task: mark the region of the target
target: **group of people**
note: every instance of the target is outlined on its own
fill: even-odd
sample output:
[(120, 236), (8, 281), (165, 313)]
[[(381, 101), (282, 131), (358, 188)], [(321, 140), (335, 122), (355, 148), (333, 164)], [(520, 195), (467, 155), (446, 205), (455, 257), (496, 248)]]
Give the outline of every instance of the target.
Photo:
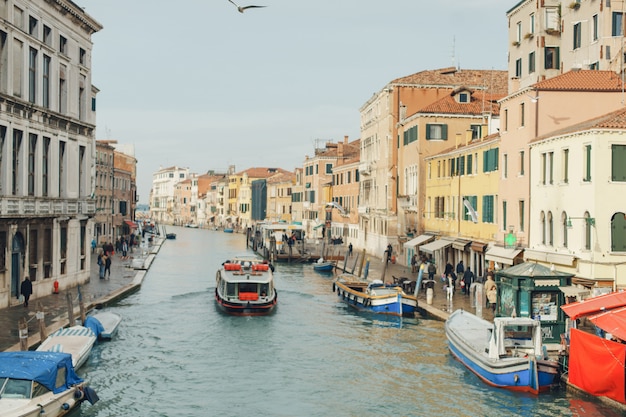
[[(475, 276), (470, 267), (466, 267), (461, 259), (455, 268), (450, 262), (447, 262), (442, 279), (446, 287), (451, 287), (453, 292), (456, 288), (456, 283), (458, 279), (461, 294), (469, 296), (471, 291), (472, 283), (479, 283), (484, 284), (484, 290), (486, 297), (486, 306), (495, 310), (495, 307), (497, 299), (497, 286), (494, 279), (494, 275), (493, 271), (487, 271), (485, 279)], [(429, 280), (430, 278), (430, 270), (429, 272)]]

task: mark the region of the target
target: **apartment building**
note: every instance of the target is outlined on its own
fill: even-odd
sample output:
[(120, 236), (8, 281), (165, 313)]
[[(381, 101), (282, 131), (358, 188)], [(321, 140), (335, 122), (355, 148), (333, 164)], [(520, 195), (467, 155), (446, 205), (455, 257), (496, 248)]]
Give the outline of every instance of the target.
[(153, 173), (152, 185), (150, 199), (150, 216), (153, 221), (164, 224), (174, 224), (175, 216), (174, 212), (175, 208), (174, 189), (177, 183), (188, 178), (190, 169), (174, 166), (166, 168), (160, 168), (157, 172)]
[(90, 242), (94, 233), (93, 220), (96, 204), (94, 189), (95, 172), (93, 163), (96, 153), (94, 140), (96, 88), (91, 85), (91, 36), (103, 27), (73, 2), (61, 0), (50, 2), (41, 0), (25, 1), (0, 1), (0, 62), (0, 153), (5, 156), (0, 162), (0, 309), (18, 304), (20, 283), (27, 275), (33, 283), (33, 298), (49, 294), (55, 281), (63, 288), (70, 288), (87, 281), (90, 273)]

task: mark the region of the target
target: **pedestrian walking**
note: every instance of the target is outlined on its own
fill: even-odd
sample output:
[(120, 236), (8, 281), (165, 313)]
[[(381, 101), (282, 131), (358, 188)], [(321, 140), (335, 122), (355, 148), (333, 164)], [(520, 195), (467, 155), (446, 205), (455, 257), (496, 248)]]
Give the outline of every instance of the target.
[(464, 263), (463, 265), (463, 260), (460, 260), (456, 267), (456, 273), (458, 276), (462, 276), (464, 274), (465, 270)]
[(411, 259), (411, 272), (413, 273), (417, 272), (417, 254), (414, 253)]
[(348, 257), (352, 257), (353, 247), (352, 243), (349, 243), (348, 248)]
[(428, 266), (428, 279), (433, 281), (436, 273), (436, 265), (431, 261)]
[(485, 295), (486, 293), (488, 307), (492, 307), (491, 308), (494, 312), (495, 310), (497, 299), (497, 285), (493, 279), (493, 274), (488, 272), (487, 279), (485, 286)]
[(29, 299), (33, 291), (32, 288), (32, 284), (28, 276), (27, 275), (21, 285), (20, 292), (21, 294), (24, 298), (24, 307), (28, 307)]
[(96, 246), (97, 246), (95, 238), (93, 238), (91, 242), (92, 254), (95, 253)]
[(111, 273), (110, 269), (112, 261), (112, 257), (110, 256), (106, 256), (105, 259), (105, 268), (104, 273), (105, 277), (109, 278), (110, 280), (110, 275)]
[(464, 285), (464, 294), (469, 295), (470, 295), (470, 290), (472, 282), (473, 284), (474, 279), (474, 275), (470, 268), (471, 267), (467, 267), (464, 273), (462, 278)]
[(105, 276), (106, 258), (107, 258), (106, 254), (103, 252), (98, 255), (97, 263), (99, 266), (99, 278), (104, 280)]
[(124, 239), (121, 244), (122, 254), (122, 259), (127, 259), (128, 249), (128, 244), (126, 240)]

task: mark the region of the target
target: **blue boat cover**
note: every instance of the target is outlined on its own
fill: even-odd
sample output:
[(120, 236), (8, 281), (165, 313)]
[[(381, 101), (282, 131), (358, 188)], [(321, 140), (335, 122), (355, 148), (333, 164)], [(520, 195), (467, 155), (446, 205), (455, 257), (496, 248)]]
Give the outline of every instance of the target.
[(99, 337), (101, 333), (105, 331), (104, 327), (99, 320), (98, 321), (95, 317), (89, 316), (87, 316), (83, 324), (83, 326), (88, 328), (92, 330), (92, 331), (96, 337)]
[[(67, 353), (55, 352), (29, 351), (19, 351), (17, 352), (0, 352), (0, 378), (6, 377), (16, 379), (36, 381), (56, 394), (62, 392), (83, 381), (75, 372), (72, 363), (71, 355)], [(66, 378), (64, 384), (56, 386), (57, 374), (60, 369), (65, 369)]]

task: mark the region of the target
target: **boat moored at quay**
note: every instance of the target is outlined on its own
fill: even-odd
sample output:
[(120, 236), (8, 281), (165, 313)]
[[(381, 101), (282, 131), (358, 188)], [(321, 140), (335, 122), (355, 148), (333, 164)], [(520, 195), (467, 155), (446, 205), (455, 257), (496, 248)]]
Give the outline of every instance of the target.
[(341, 274), (333, 284), (333, 292), (336, 292), (341, 301), (351, 307), (361, 311), (396, 316), (406, 316), (411, 317), (415, 315), (418, 303), (415, 296), (406, 294), (400, 286), (393, 284), (385, 284), (380, 280), (376, 280), (368, 282), (348, 274)]
[(227, 314), (247, 316), (265, 315), (273, 312), (277, 303), (277, 292), (274, 286), (273, 269), (271, 265), (255, 258), (237, 258), (225, 262), (217, 272), (216, 279), (215, 299), (218, 307)]

